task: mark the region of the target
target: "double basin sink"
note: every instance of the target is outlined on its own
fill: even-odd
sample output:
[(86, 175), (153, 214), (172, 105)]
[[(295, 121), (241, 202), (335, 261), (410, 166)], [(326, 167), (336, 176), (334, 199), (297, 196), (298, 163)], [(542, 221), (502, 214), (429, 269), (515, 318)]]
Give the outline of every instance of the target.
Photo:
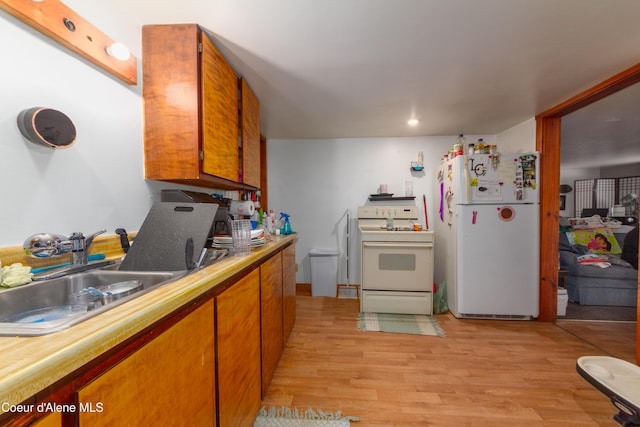
[[(37, 336), (61, 331), (111, 309), (121, 304), (136, 298), (187, 275), (194, 270), (170, 271), (120, 271), (117, 265), (69, 273), (65, 275), (54, 275), (48, 280), (36, 280), (26, 285), (0, 291), (0, 336)], [(216, 253), (212, 258), (214, 262), (224, 257)], [(214, 263), (210, 261), (203, 266)]]

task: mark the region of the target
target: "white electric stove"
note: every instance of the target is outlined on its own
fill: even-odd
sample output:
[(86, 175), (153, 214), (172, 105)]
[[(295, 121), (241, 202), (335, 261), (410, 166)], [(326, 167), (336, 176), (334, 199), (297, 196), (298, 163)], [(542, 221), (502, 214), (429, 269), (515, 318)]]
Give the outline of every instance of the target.
[(414, 206), (380, 206), (370, 205), (358, 207), (358, 224), (362, 245), (361, 268), (361, 311), (410, 314), (432, 314), (433, 264), (433, 253), (434, 235), (432, 230), (415, 230), (413, 225), (418, 223), (418, 208)]

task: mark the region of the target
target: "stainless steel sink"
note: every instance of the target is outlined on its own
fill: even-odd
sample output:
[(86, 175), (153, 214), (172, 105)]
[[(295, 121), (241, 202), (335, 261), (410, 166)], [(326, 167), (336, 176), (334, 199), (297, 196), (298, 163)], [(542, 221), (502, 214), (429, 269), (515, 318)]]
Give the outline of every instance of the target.
[(185, 276), (190, 273), (220, 261), (229, 253), (226, 249), (208, 249), (202, 255), (199, 269), (175, 271), (119, 271), (120, 263), (100, 263), (49, 272), (34, 279), (33, 283), (10, 289), (0, 288), (0, 336), (32, 336), (45, 335), (63, 330), (109, 310), (114, 307), (138, 297)]
[[(19, 287), (0, 291), (0, 336), (32, 336), (48, 334), (62, 330), (88, 319), (186, 275), (189, 271), (161, 272), (137, 272), (101, 269), (77, 273), (48, 280), (38, 281)], [(111, 291), (117, 289), (120, 285), (134, 283), (139, 286), (131, 287), (131, 291), (117, 295)], [(97, 297), (102, 293), (107, 297)]]

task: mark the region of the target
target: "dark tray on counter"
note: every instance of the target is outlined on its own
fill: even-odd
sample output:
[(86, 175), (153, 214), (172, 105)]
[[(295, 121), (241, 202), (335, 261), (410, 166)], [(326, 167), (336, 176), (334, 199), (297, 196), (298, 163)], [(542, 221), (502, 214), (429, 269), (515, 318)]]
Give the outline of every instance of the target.
[(383, 201), (404, 200), (415, 200), (415, 196), (399, 196), (395, 197), (391, 196), (375, 195), (371, 195), (371, 197), (369, 197), (369, 201)]

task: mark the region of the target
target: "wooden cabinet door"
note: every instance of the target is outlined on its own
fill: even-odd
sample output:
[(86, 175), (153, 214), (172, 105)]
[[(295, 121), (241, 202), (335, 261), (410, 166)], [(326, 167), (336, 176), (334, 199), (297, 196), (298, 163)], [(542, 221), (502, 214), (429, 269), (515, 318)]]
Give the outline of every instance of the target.
[(168, 25), (145, 25), (142, 29), (142, 52), (143, 78), (145, 178), (206, 187), (229, 189), (240, 188), (239, 175), (238, 79), (233, 69), (221, 54), (205, 31), (195, 24), (172, 24)]
[(58, 412), (54, 412), (44, 417), (39, 419), (30, 426), (35, 427), (61, 427), (64, 425), (62, 419), (62, 414)]
[(79, 418), (81, 426), (151, 425), (174, 426), (188, 425), (193, 426), (216, 426), (214, 367), (214, 302), (210, 300), (118, 364), (78, 391), (77, 396), (80, 405), (85, 405), (86, 410), (91, 403), (94, 412), (80, 410)]
[(255, 187), (260, 188), (261, 167), (260, 158), (260, 119), (259, 102), (257, 98), (250, 88), (245, 79), (241, 79), (241, 110), (242, 150), (242, 182)]
[(203, 138), (202, 145), (204, 156), (202, 167), (203, 172), (233, 181), (238, 181), (239, 163), (238, 132), (238, 78), (234, 71), (215, 46), (207, 34), (203, 31), (202, 40), (201, 70), (202, 74), (202, 134)]
[(145, 178), (159, 180), (198, 179), (200, 167), (199, 144), (199, 95), (198, 76), (199, 58), (198, 54), (199, 30), (195, 24), (183, 25), (147, 25), (142, 28), (142, 59), (143, 83)]
[(260, 266), (261, 284), (261, 314), (262, 318), (261, 322), (262, 360), (262, 396), (265, 396), (281, 355), (283, 347), (282, 320), (283, 305), (282, 282), (282, 254), (278, 253)]
[(296, 272), (295, 249), (295, 243), (285, 248), (282, 252), (283, 258), (282, 266), (283, 270), (283, 316), (282, 320), (283, 326), (283, 347), (287, 342), (296, 320)]
[(261, 404), (260, 341), (260, 280), (259, 269), (256, 269), (216, 297), (217, 357), (218, 401), (219, 425), (227, 427), (252, 426)]

